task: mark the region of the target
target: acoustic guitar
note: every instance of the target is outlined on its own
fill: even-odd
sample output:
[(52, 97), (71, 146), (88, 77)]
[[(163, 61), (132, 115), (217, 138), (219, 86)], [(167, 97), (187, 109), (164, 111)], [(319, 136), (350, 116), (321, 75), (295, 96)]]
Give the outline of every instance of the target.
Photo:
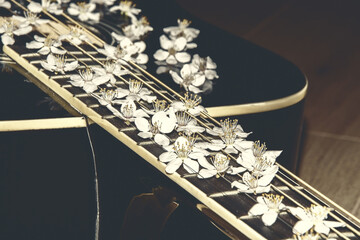
[[(360, 236), (359, 220), (307, 184), (290, 171), (296, 169), (296, 159), (302, 119), (302, 108), (307, 86), (306, 78), (295, 66), (283, 59), (255, 45), (224, 33), (197, 20), (192, 23), (202, 30), (197, 42), (200, 56), (208, 54), (214, 59), (226, 59), (217, 68), (219, 79), (214, 80), (200, 96), (185, 91), (172, 81), (168, 74), (155, 74), (159, 66), (169, 66), (150, 61), (145, 67), (136, 62), (141, 53), (129, 59), (126, 53), (134, 47), (130, 44), (111, 48), (111, 31), (131, 20), (130, 13), (119, 20), (117, 16), (110, 14), (94, 25), (82, 22), (65, 13), (57, 15), (42, 9), (42, 16), (49, 21), (32, 27), (32, 31), (15, 38), (16, 43), (3, 46), (4, 52), (16, 63), (13, 67), (31, 80), (72, 114), (83, 117), (65, 124), (78, 127), (85, 123), (87, 131), (91, 123), (99, 139), (104, 139), (97, 152), (104, 156), (119, 153), (115, 160), (119, 166), (115, 174), (109, 165), (103, 168), (111, 176), (120, 175), (132, 193), (136, 193), (132, 177), (149, 177), (141, 180), (148, 187), (160, 184), (165, 187), (155, 188), (154, 193), (159, 201), (150, 206), (160, 210), (154, 219), (161, 219), (156, 224), (148, 222), (149, 226), (156, 226), (162, 230), (167, 219), (177, 206), (174, 202), (176, 198), (195, 207), (207, 216), (227, 236), (234, 239), (356, 239)], [(164, 26), (177, 13), (180, 18), (189, 18), (187, 14), (180, 11), (173, 2), (162, 1), (155, 10), (150, 1), (137, 3), (143, 9), (151, 9), (147, 15), (152, 25), (158, 28), (145, 38), (148, 46), (159, 47), (158, 39)], [(140, 217), (130, 217), (131, 206), (135, 206), (140, 197), (132, 200), (125, 218), (122, 234), (123, 239), (152, 239), (158, 232), (147, 229)], [(45, 42), (54, 39), (65, 38), (58, 50), (66, 52), (67, 59), (59, 54), (50, 58), (24, 46), (35, 39)], [(115, 74), (114, 81), (109, 76), (106, 82), (103, 74), (96, 74), (96, 68), (112, 68), (119, 63), (124, 74)], [(112, 211), (99, 203), (99, 189), (97, 188), (95, 238), (99, 238), (100, 210)], [(196, 233), (196, 227), (186, 234), (188, 239), (219, 238), (217, 234)], [(5, 17), (18, 14), (27, 8), (14, 0)], [(126, 148), (117, 146), (103, 130), (122, 142)], [(55, 239), (73, 231), (71, 227), (61, 233), (53, 235)], [(192, 220), (185, 219), (177, 227), (187, 226), (185, 222), (196, 223), (196, 218)], [(256, 139), (267, 141), (267, 147), (285, 152), (267, 150), (264, 144)], [(102, 153), (114, 145), (121, 149)], [(139, 155), (141, 159), (132, 161), (135, 157), (127, 148)], [(12, 233), (14, 237), (23, 235), (5, 230), (4, 235)], [(197, 126), (181, 130), (189, 122)], [(80, 44), (75, 42), (74, 36), (80, 36)], [(132, 234), (124, 235), (127, 228), (132, 230)], [(170, 75), (177, 75), (170, 65)], [(147, 199), (149, 195), (141, 195), (141, 199)], [(96, 175), (97, 165), (93, 156)], [(33, 237), (46, 236), (37, 233)], [(102, 192), (109, 194), (114, 189)], [(143, 223), (135, 229), (136, 223)]]

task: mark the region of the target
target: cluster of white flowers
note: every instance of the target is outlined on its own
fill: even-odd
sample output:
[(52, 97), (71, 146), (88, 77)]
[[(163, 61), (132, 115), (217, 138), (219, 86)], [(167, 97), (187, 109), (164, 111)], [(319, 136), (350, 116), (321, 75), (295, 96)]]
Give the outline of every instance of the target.
[(159, 66), (157, 73), (169, 72), (175, 82), (186, 90), (197, 94), (205, 91), (209, 88), (204, 85), (205, 81), (210, 82), (215, 78), (219, 78), (215, 70), (217, 67), (210, 57), (202, 58), (197, 54), (192, 56), (185, 51), (198, 47), (196, 43), (192, 42), (199, 35), (200, 31), (197, 29), (189, 27), (192, 21), (178, 19), (178, 26), (167, 27), (163, 29), (167, 36), (165, 35), (160, 36), (160, 43), (161, 49), (157, 50), (153, 55), (157, 62), (156, 62)]

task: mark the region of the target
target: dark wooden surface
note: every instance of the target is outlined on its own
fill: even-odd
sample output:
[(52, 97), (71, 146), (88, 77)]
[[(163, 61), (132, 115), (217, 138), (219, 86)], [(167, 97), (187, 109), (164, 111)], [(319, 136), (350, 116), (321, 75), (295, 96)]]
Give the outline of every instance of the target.
[(302, 162), (299, 173), (302, 178), (360, 218), (360, 181), (358, 177), (358, 170), (360, 166), (360, 113), (359, 109), (360, 97), (360, 73), (359, 64), (360, 18), (358, 12), (360, 2), (355, 0), (343, 1), (309, 1), (276, 0), (271, 2), (264, 0), (251, 1), (227, 0), (222, 1), (206, 0), (193, 1), (189, 0), (177, 0), (182, 6), (198, 17), (226, 30), (264, 47), (290, 60), (302, 69), (309, 79), (309, 89), (305, 106), (305, 117), (306, 125), (303, 141)]

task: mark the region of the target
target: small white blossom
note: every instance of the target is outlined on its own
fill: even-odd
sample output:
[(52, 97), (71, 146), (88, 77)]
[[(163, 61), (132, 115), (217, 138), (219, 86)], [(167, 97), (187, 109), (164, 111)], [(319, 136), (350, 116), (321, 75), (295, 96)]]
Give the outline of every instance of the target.
[(0, 34), (2, 34), (1, 39), (3, 44), (6, 45), (13, 45), (15, 42), (14, 35), (18, 36), (27, 34), (32, 31), (32, 27), (31, 26), (27, 26), (22, 28), (16, 28), (13, 21), (8, 19), (0, 18)]
[(232, 188), (235, 187), (237, 188), (239, 192), (258, 194), (259, 193), (266, 193), (270, 191), (270, 184), (275, 175), (266, 175), (259, 178), (252, 176), (249, 172), (245, 172), (242, 178), (242, 182), (236, 181), (232, 182), (231, 185)]
[(205, 75), (201, 73), (200, 73), (193, 67), (189, 64), (185, 64), (180, 71), (180, 77), (177, 72), (170, 70), (169, 72), (173, 79), (175, 83), (176, 83), (183, 87), (186, 91), (190, 91), (196, 94), (201, 93), (202, 91), (199, 87), (203, 85), (205, 81)]
[(128, 123), (130, 122), (134, 122), (136, 118), (145, 117), (149, 117), (142, 109), (138, 109), (136, 108), (136, 104), (132, 101), (131, 100), (122, 104), (120, 108), (120, 112), (118, 111), (113, 112), (114, 115), (124, 120)]
[(198, 104), (200, 104), (202, 99), (201, 97), (196, 95), (197, 94), (190, 94), (187, 92), (186, 92), (183, 99), (180, 100), (182, 101), (173, 101), (173, 103), (171, 104), (175, 111), (187, 111), (194, 116), (199, 116), (201, 112), (206, 112), (206, 109), (202, 106)]
[(38, 53), (42, 55), (46, 55), (50, 53), (50, 52), (54, 54), (65, 54), (66, 52), (66, 50), (62, 50), (57, 47), (60, 47), (61, 45), (61, 41), (57, 40), (54, 39), (49, 36), (45, 38), (46, 37), (41, 37), (37, 35), (33, 35), (35, 40), (28, 43), (26, 43), (26, 48), (31, 49), (39, 49), (38, 52)]
[(252, 148), (247, 149), (242, 152), (241, 156), (238, 157), (237, 162), (243, 166), (255, 176), (261, 176), (269, 174), (273, 174), (277, 172), (279, 167), (276, 165), (274, 165), (276, 158), (280, 155), (282, 151), (266, 151), (266, 144), (260, 144), (259, 140), (253, 143)]
[(116, 100), (116, 91), (112, 90), (101, 89), (100, 92), (101, 93), (92, 93), (92, 97), (93, 95), (99, 102), (102, 106), (106, 106), (107, 107), (116, 104), (123, 104), (123, 101)]
[[(125, 36), (119, 35), (114, 32), (113, 31), (112, 35), (117, 41), (119, 43), (118, 48), (120, 48), (120, 55), (124, 55), (121, 57), (124, 61), (128, 61), (131, 60), (137, 63), (138, 64), (145, 64), (148, 62), (148, 58), (147, 54), (143, 53), (146, 49), (146, 45), (144, 41), (138, 41), (134, 42), (129, 38)], [(114, 50), (119, 52), (119, 49)], [(109, 55), (111, 56), (108, 56), (112, 58), (112, 54)]]
[(234, 167), (229, 165), (230, 159), (229, 157), (221, 153), (217, 153), (215, 156), (211, 158), (212, 164), (211, 164), (205, 159), (199, 160), (200, 165), (205, 169), (201, 169), (198, 175), (199, 178), (209, 178), (215, 176), (218, 178), (221, 176), (223, 176), (227, 173), (228, 174), (234, 175), (244, 171), (247, 169), (240, 167)]
[(193, 57), (191, 64), (193, 68), (197, 69), (195, 70), (201, 73), (209, 80), (213, 80), (214, 78), (218, 78), (218, 76), (215, 70), (217, 67), (217, 66), (212, 60), (209, 56), (205, 58), (201, 58), (198, 54), (195, 54)]
[(6, 8), (9, 9), (11, 8), (11, 6), (10, 2), (4, 0), (0, 0), (0, 7)]
[(96, 7), (96, 4), (92, 3), (90, 3), (80, 2), (76, 4), (74, 3), (70, 3), (70, 7), (68, 8), (68, 12), (69, 14), (74, 16), (78, 16), (79, 20), (84, 22), (90, 20), (97, 22), (100, 20), (100, 13), (93, 13)]
[(178, 62), (182, 63), (186, 63), (190, 61), (191, 57), (189, 53), (184, 52), (187, 42), (185, 38), (183, 37), (178, 38), (174, 40), (172, 40), (168, 39), (165, 35), (161, 35), (163, 36), (160, 36), (160, 44), (162, 48), (162, 49), (157, 50), (153, 55), (156, 60), (161, 61), (167, 61), (165, 62), (171, 65), (177, 64)]
[(71, 79), (70, 83), (74, 86), (78, 87), (82, 87), (85, 92), (90, 93), (94, 92), (97, 88), (98, 86), (107, 82), (108, 78), (101, 76), (95, 77), (95, 76), (92, 69), (90, 68), (86, 68), (85, 70), (81, 70), (80, 69), (79, 74), (73, 75), (69, 78)]
[(211, 135), (216, 136), (222, 135), (227, 132), (231, 131), (235, 132), (236, 135), (241, 138), (246, 138), (252, 132), (248, 133), (245, 133), (243, 129), (239, 124), (238, 126), (238, 121), (237, 119), (233, 120), (231, 120), (228, 118), (224, 120), (220, 120), (220, 127), (214, 127), (213, 129), (209, 129), (205, 130)]
[(120, 1), (119, 5), (110, 8), (110, 12), (114, 12), (119, 10), (121, 13), (122, 14), (126, 16), (131, 18), (132, 19), (137, 17), (135, 15), (139, 14), (141, 11), (141, 9), (135, 8), (135, 4), (132, 3), (132, 1), (128, 1), (124, 0), (126, 1)]
[(248, 214), (251, 216), (257, 216), (261, 215), (262, 217), (261, 218), (265, 226), (271, 226), (276, 220), (280, 211), (284, 209), (285, 209), (286, 206), (282, 203), (283, 197), (283, 196), (276, 195), (272, 194), (264, 194), (261, 196), (257, 197), (257, 201), (258, 203), (253, 206), (249, 211)]
[(195, 138), (190, 136), (186, 137), (180, 136), (176, 140), (174, 144), (169, 146), (164, 149), (168, 150), (159, 156), (159, 160), (164, 163), (168, 163), (165, 170), (168, 174), (172, 174), (182, 165), (187, 172), (192, 173), (198, 173), (199, 169), (199, 163), (194, 159), (198, 159), (205, 158), (209, 153), (203, 150), (199, 149), (194, 146)]
[(63, 11), (61, 8), (61, 1), (59, 0), (55, 2), (56, 1), (48, 0), (41, 0), (41, 4), (37, 2), (33, 1), (31, 1), (27, 8), (32, 12), (35, 13), (39, 13), (43, 10), (52, 13), (56, 15), (59, 15), (63, 13)]
[(64, 55), (58, 55), (54, 56), (53, 54), (49, 54), (47, 57), (46, 61), (41, 61), (41, 64), (43, 68), (49, 71), (54, 72), (58, 72), (62, 74), (66, 74), (64, 73), (67, 72), (75, 70), (79, 65), (77, 60), (70, 62), (67, 63)]
[(172, 132), (175, 126), (175, 119), (171, 116), (169, 117), (167, 113), (163, 111), (159, 111), (152, 116), (151, 122), (143, 118), (139, 118), (135, 119), (135, 124), (137, 128), (141, 131), (138, 135), (143, 138), (154, 138), (154, 141), (158, 144), (162, 146), (166, 146), (170, 144), (170, 139), (164, 134), (168, 134)]
[(156, 96), (152, 95), (152, 91), (144, 87), (142, 82), (138, 80), (131, 79), (130, 81), (129, 79), (129, 89), (127, 89), (117, 88), (116, 93), (117, 91), (117, 98), (122, 98), (126, 97), (127, 100), (139, 101), (141, 99), (150, 103), (153, 102), (156, 98)]
[(319, 206), (312, 204), (309, 208), (305, 208), (305, 209), (297, 207), (298, 208), (289, 207), (290, 212), (301, 219), (294, 225), (293, 230), (293, 234), (303, 234), (312, 228), (313, 228), (315, 232), (322, 234), (328, 235), (330, 231), (330, 227), (344, 227), (345, 225), (344, 223), (333, 221), (329, 221), (325, 220), (327, 216), (330, 211), (330, 209), (324, 206)]
[(165, 33), (166, 33), (170, 34), (171, 37), (175, 39), (180, 37), (184, 37), (187, 41), (188, 42), (190, 42), (198, 36), (200, 32), (199, 30), (194, 28), (190, 28), (189, 26), (191, 23), (191, 21), (184, 19), (182, 20), (178, 19), (177, 22), (178, 22), (178, 26), (167, 27), (163, 29)]
[(89, 39), (84, 32), (80, 27), (74, 26), (75, 27), (71, 27), (69, 33), (58, 36), (60, 41), (66, 40), (70, 42), (71, 44), (75, 45), (79, 45), (83, 43), (84, 42), (88, 42), (89, 40)]
[(127, 70), (123, 70), (121, 69), (121, 65), (115, 61), (111, 59), (104, 62), (103, 66), (92, 66), (92, 68), (98, 77), (99, 76), (103, 76), (107, 78), (108, 78), (109, 82), (113, 85), (116, 83), (116, 79), (115, 76), (121, 76), (129, 73), (128, 72)]
[(132, 22), (131, 24), (124, 27), (123, 28), (122, 30), (126, 37), (133, 41), (138, 40), (140, 40), (140, 38), (150, 31), (153, 31), (153, 28), (150, 26), (148, 21), (146, 17), (141, 17), (139, 20), (135, 18), (132, 18), (131, 21)]
[(33, 26), (37, 27), (43, 24), (50, 22), (50, 20), (48, 19), (40, 19), (36, 12), (35, 13), (28, 11), (24, 11), (24, 17), (20, 16), (12, 16), (13, 19), (19, 22), (19, 27), (22, 28), (28, 28), (29, 26)]
[(187, 135), (195, 133), (200, 133), (205, 131), (205, 128), (197, 125), (197, 123), (196, 119), (192, 118), (187, 112), (183, 111), (178, 111), (175, 113), (176, 119), (176, 123), (177, 123), (176, 127), (176, 131), (181, 132), (185, 132)]

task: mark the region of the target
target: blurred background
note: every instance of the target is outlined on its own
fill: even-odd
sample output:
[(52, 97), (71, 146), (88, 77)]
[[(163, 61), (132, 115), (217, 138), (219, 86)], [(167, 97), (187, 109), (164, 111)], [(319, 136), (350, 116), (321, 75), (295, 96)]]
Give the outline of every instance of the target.
[(212, 0), (176, 0), (179, 4), (192, 14), (220, 28), (261, 46), (282, 56), (297, 65), (308, 78), (309, 86), (305, 108), (305, 120), (302, 144), (300, 169), (298, 173), (300, 177), (356, 216), (360, 218), (360, 180), (358, 172), (360, 168), (360, 65), (360, 17), (358, 13), (360, 8), (360, 2), (356, 0), (321, 0), (315, 1), (305, 0), (301, 1), (289, 0), (257, 0), (253, 1), (235, 0), (224, 0), (220, 1)]

